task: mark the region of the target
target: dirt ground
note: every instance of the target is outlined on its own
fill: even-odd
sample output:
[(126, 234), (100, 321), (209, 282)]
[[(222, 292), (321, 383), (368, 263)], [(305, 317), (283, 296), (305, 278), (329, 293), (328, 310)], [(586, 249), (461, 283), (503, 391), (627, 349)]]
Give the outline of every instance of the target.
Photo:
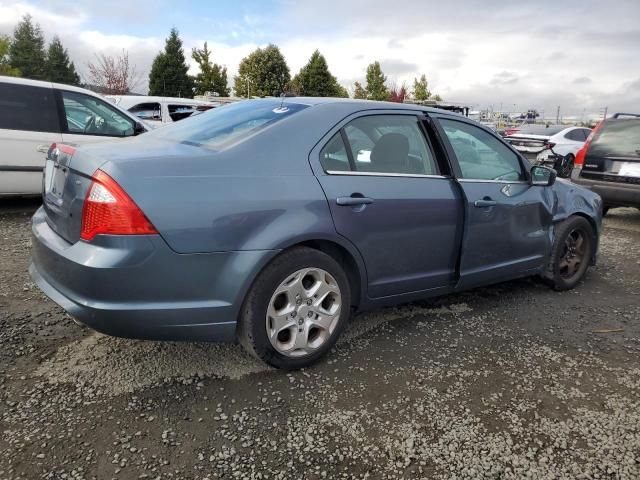
[(532, 278), (357, 316), (328, 359), (313, 368), (291, 374), (270, 369), (249, 358), (237, 345), (141, 342), (104, 337), (79, 326), (37, 289), (27, 274), (30, 247), (29, 219), (37, 203), (12, 201), (0, 205), (0, 479), (56, 479), (373, 478), (461, 478), (478, 479), (537, 478), (640, 479), (640, 211), (632, 209), (615, 209), (606, 217), (599, 262), (577, 289), (558, 294)]

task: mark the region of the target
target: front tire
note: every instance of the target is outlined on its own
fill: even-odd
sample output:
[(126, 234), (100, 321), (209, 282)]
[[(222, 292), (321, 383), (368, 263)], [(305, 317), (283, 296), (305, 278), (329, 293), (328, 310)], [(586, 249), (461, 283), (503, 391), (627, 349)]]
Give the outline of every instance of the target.
[(295, 247), (279, 255), (258, 275), (243, 304), (238, 329), (238, 339), (247, 350), (259, 359), (276, 368), (291, 370), (303, 368), (313, 364), (329, 352), (346, 325), (350, 314), (351, 294), (347, 276), (337, 261), (325, 253), (306, 247)]
[(578, 216), (572, 216), (557, 226), (549, 265), (545, 277), (556, 291), (562, 291), (574, 288), (584, 276), (591, 261), (595, 245), (595, 235), (590, 223), (585, 218)]

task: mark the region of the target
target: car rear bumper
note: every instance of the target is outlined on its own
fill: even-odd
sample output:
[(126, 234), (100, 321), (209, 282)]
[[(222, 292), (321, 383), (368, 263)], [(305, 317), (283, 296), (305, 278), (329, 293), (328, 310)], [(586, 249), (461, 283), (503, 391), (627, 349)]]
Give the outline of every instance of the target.
[(603, 205), (611, 207), (622, 206), (629, 206), (640, 207), (640, 185), (629, 184), (595, 180), (589, 179), (579, 176), (579, 169), (574, 169), (571, 180), (575, 183), (588, 188), (602, 197)]
[(80, 241), (71, 245), (57, 235), (46, 222), (42, 207), (34, 215), (32, 223), (33, 242), (30, 274), (41, 290), (79, 322), (97, 331), (110, 335), (131, 338), (167, 340), (220, 341), (235, 341), (236, 322), (242, 301), (252, 279), (273, 255), (272, 251), (223, 252), (200, 254), (178, 254), (171, 250), (159, 235), (131, 236), (99, 236), (90, 243)]

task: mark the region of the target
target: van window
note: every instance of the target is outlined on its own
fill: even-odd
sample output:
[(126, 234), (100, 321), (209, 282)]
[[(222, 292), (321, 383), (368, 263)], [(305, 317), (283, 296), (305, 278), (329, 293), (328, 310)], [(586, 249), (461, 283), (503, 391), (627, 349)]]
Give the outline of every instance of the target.
[(154, 102), (147, 103), (141, 103), (134, 106), (128, 109), (133, 115), (144, 120), (151, 120), (160, 121), (162, 120), (161, 107), (160, 103)]
[(181, 120), (190, 116), (197, 112), (195, 106), (191, 105), (187, 105), (169, 104), (168, 107), (169, 115), (174, 122)]
[(59, 118), (53, 89), (9, 83), (0, 83), (0, 129), (5, 129), (40, 132), (60, 132)]
[(68, 91), (61, 91), (64, 106), (67, 125), (67, 132), (74, 134), (98, 135), (124, 137), (129, 136), (134, 134), (134, 121), (121, 113), (104, 101), (96, 97), (79, 93)]

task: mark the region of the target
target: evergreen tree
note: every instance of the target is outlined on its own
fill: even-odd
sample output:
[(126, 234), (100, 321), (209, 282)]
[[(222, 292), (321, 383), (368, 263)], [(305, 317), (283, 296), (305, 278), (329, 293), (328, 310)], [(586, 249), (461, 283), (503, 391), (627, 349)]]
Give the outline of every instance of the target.
[(9, 64), (18, 69), (23, 77), (34, 79), (42, 80), (46, 78), (46, 74), (45, 65), (46, 57), (44, 45), (44, 38), (40, 26), (33, 23), (30, 15), (25, 15), (22, 20), (15, 28), (12, 41), (9, 50)]
[(206, 91), (215, 92), (224, 97), (229, 96), (229, 89), (227, 85), (227, 69), (211, 61), (211, 52), (209, 49), (206, 41), (203, 49), (192, 48), (192, 57), (198, 64), (200, 68), (200, 73), (194, 78), (195, 93), (202, 96)]
[(53, 82), (74, 85), (79, 85), (80, 79), (75, 69), (74, 63), (69, 59), (67, 50), (63, 46), (59, 38), (55, 36), (50, 44), (48, 49), (45, 69), (47, 80)]
[(357, 99), (366, 99), (367, 97), (367, 92), (365, 88), (358, 82), (356, 81), (354, 85), (354, 98)]
[(305, 96), (320, 97), (339, 97), (345, 92), (343, 87), (340, 86), (336, 78), (330, 72), (325, 58), (321, 55), (319, 51), (315, 50), (308, 62), (292, 80), (292, 86), (296, 94)]
[(9, 52), (11, 43), (10, 38), (6, 36), (0, 35), (0, 75), (11, 76), (20, 76), (20, 71), (16, 68), (11, 65), (9, 61)]
[(379, 62), (376, 61), (368, 66), (366, 76), (366, 84), (367, 98), (373, 100), (389, 100), (389, 92), (386, 83), (387, 78), (382, 71)]
[(234, 79), (234, 88), (236, 96), (248, 97), (257, 96), (261, 97), (268, 96), (280, 96), (285, 90), (290, 81), (290, 76), (289, 69), (283, 56), (277, 46), (271, 44), (263, 49), (257, 49), (241, 60), (239, 67), (238, 74)]
[(345, 98), (349, 98), (349, 94), (346, 88), (340, 84), (337, 84), (336, 97)]
[(193, 97), (193, 79), (187, 74), (188, 70), (184, 53), (182, 41), (179, 37), (177, 29), (172, 28), (169, 36), (166, 40), (165, 49), (156, 56), (153, 62), (149, 77), (149, 95), (157, 95), (173, 97)]
[(426, 77), (423, 73), (420, 78), (421, 79), (414, 78), (413, 98), (418, 101), (423, 101), (428, 99), (431, 97), (431, 93), (428, 89), (428, 83)]

